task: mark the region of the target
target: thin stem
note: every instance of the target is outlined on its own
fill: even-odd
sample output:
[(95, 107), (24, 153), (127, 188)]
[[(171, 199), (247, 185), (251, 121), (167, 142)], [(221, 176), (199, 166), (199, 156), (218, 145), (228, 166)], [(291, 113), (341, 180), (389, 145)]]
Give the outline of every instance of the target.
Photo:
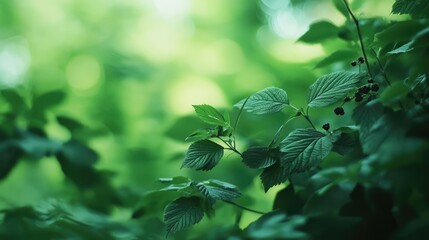
[(264, 212), (256, 210), (251, 209), (240, 205), (231, 201), (225, 200), (223, 200), (224, 202), (235, 206), (244, 210), (255, 213), (260, 214), (266, 214), (266, 212)]
[(301, 111), (302, 115), (310, 124), (313, 129), (316, 130), (316, 128), (312, 121), (311, 120), (308, 113), (309, 109), (307, 107), (306, 112), (305, 114), (303, 111)]
[(233, 133), (237, 127), (238, 123), (240, 118), (245, 105), (249, 99), (251, 97), (247, 97), (243, 103), (243, 104), (240, 109), (235, 122), (234, 124), (233, 131), (232, 129)]
[(224, 143), (227, 147), (226, 149), (230, 150), (236, 153), (242, 157), (242, 153), (238, 151), (235, 147), (236, 146), (233, 146), (226, 141), (220, 137), (216, 137)]
[(355, 16), (350, 8), (349, 4), (348, 4), (347, 0), (343, 0), (344, 3), (355, 24), (357, 29), (357, 31), (359, 38), (361, 49), (367, 67), (368, 73), (372, 79), (373, 77), (373, 76), (369, 65), (365, 48), (362, 37), (361, 28), (360, 30), (359, 22)]
[(387, 84), (390, 86), (391, 84), (388, 78), (384, 68), (381, 63), (379, 58), (378, 58), (377, 54), (373, 48), (371, 48), (372, 51), (376, 59), (381, 72), (382, 72), (382, 74)]

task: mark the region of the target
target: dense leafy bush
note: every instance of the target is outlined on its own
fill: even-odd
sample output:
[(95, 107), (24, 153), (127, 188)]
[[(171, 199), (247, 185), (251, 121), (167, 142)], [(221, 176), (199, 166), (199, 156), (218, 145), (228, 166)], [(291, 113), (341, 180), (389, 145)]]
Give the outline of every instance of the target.
[[(62, 143), (44, 132), (47, 111), (63, 101), (64, 93), (55, 91), (27, 98), (14, 90), (1, 90), (2, 97), (9, 105), (8, 112), (2, 115), (0, 134), (0, 178), (5, 179), (21, 159), (37, 160), (47, 156), (55, 157), (66, 177), (80, 189), (78, 199), (95, 212), (59, 202), (2, 210), (3, 219), (0, 228), (0, 237), (6, 239), (161, 239), (166, 236), (175, 238), (244, 239), (426, 239), (429, 235), (429, 185), (427, 156), (429, 152), (429, 87), (429, 5), (429, 1), (395, 0), (391, 14), (406, 15), (390, 22), (381, 17), (367, 18), (355, 15), (346, 0), (334, 0), (333, 4), (346, 20), (340, 27), (326, 20), (314, 23), (298, 41), (309, 44), (322, 44), (333, 51), (316, 65), (314, 69), (324, 69), (332, 72), (320, 76), (308, 89), (306, 106), (294, 105), (294, 99), (289, 99), (288, 89), (271, 86), (243, 98), (231, 111), (221, 110), (206, 104), (194, 105), (196, 115), (206, 126), (191, 133), (186, 140), (190, 143), (181, 167), (205, 171), (213, 170), (230, 151), (242, 159), (242, 167), (255, 169), (266, 193), (276, 185), (285, 186), (276, 193), (271, 212), (266, 213), (246, 207), (239, 199), (245, 197), (236, 184), (214, 179), (197, 181), (181, 176), (158, 179), (165, 187), (139, 195), (126, 188), (118, 188), (112, 182), (112, 174), (93, 167), (100, 156), (84, 142), (91, 132), (76, 120), (65, 116), (56, 116), (56, 120), (63, 130), (70, 133), (71, 139)], [(184, 230), (215, 214), (219, 204), (228, 204), (237, 208), (236, 225), (224, 227), (208, 235), (189, 235)], [(276, 133), (271, 138), (262, 140), (246, 135), (245, 124), (251, 124), (254, 114), (264, 118), (279, 116), (284, 120), (282, 125), (258, 130)], [(116, 207), (133, 208), (132, 221), (110, 221), (106, 215)], [(243, 229), (239, 228), (242, 210), (263, 215)], [(304, 121), (308, 127), (285, 131), (292, 121)], [(329, 115), (330, 123), (313, 116), (319, 111)], [(165, 233), (150, 232), (164, 225)], [(331, 49), (340, 40), (339, 49)], [(163, 213), (163, 223), (158, 219)]]

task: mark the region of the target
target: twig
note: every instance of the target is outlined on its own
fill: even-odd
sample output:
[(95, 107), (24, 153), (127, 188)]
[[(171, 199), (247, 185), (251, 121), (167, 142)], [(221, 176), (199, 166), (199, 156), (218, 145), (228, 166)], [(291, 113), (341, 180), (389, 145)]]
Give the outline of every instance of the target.
[(365, 48), (363, 41), (361, 32), (359, 24), (359, 22), (351, 10), (347, 0), (343, 0), (344, 3), (355, 24), (357, 29), (357, 32), (358, 34), (361, 47), (361, 50), (367, 67), (368, 73), (371, 78), (373, 78), (373, 77), (369, 64)]
[(240, 205), (231, 201), (225, 200), (222, 201), (225, 202), (229, 204), (233, 205), (244, 210), (255, 213), (260, 214), (266, 214), (266, 212), (264, 212), (256, 210), (251, 209)]

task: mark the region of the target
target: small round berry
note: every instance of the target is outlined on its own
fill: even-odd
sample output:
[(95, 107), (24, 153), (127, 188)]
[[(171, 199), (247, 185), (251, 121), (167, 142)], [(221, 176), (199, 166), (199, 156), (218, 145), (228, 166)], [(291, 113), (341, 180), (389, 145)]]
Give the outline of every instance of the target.
[(374, 83), (374, 80), (372, 79), (368, 79), (367, 82), (370, 83)]
[(368, 94), (371, 89), (369, 86), (363, 86), (359, 88), (358, 91), (360, 94)]
[(364, 63), (365, 62), (363, 57), (359, 57), (358, 60), (359, 63)]
[(376, 92), (380, 89), (379, 88), (378, 84), (373, 84), (371, 87), (371, 91)]
[(356, 61), (352, 61), (351, 64), (351, 66), (355, 67), (357, 64), (357, 62)]
[(344, 113), (345, 113), (343, 108), (341, 107), (337, 107), (336, 109), (335, 107), (334, 113), (337, 115), (344, 115)]
[(327, 123), (323, 125), (322, 128), (327, 131), (330, 129), (330, 125), (331, 124)]
[(348, 102), (352, 100), (351, 99), (348, 95), (346, 98), (345, 96), (344, 102)]
[(355, 100), (356, 102), (360, 102), (364, 99), (363, 98), (360, 94), (355, 96)]

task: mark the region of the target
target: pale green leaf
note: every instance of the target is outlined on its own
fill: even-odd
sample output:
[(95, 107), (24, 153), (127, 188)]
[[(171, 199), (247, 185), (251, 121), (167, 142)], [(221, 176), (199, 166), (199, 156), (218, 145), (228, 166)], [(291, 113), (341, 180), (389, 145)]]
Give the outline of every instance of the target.
[[(278, 112), (285, 108), (285, 107), (289, 105), (289, 101), (287, 93), (282, 89), (274, 87), (269, 87), (260, 91), (249, 97), (245, 105), (244, 106), (244, 110), (256, 114), (265, 114)], [(238, 103), (234, 107), (241, 108), (246, 100), (247, 99), (243, 99)]]
[(227, 122), (222, 114), (217, 110), (213, 107), (209, 105), (204, 104), (202, 105), (193, 105), (195, 111), (198, 117), (204, 122), (212, 125), (225, 126), (229, 126), (229, 122)]
[(307, 101), (309, 107), (325, 107), (333, 104), (342, 99), (351, 91), (355, 88), (361, 79), (361, 75), (359, 73), (349, 72), (337, 72), (335, 73), (328, 74), (319, 78), (314, 84), (310, 86), (310, 90)]

